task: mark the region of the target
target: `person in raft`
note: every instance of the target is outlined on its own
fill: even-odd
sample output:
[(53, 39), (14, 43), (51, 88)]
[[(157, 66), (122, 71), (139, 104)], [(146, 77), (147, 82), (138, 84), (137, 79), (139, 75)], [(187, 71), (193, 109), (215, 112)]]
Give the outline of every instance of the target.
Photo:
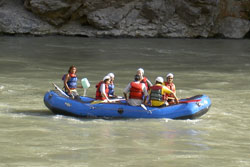
[(96, 86), (96, 100), (107, 100), (107, 102), (111, 102), (110, 101), (108, 97), (108, 94), (109, 90), (108, 86), (110, 83), (110, 78), (109, 76), (105, 76), (102, 81), (99, 82)]
[(144, 76), (144, 70), (141, 68), (140, 67), (137, 71), (137, 75), (141, 76), (140, 77), (140, 82), (145, 84), (146, 88), (147, 88), (147, 92), (152, 85), (153, 85), (148, 78)]
[(110, 74), (106, 75), (110, 77), (110, 82), (108, 86), (109, 90), (108, 95), (109, 98), (116, 98), (117, 97), (114, 92), (115, 84), (114, 86), (114, 81), (115, 77), (114, 73), (108, 73)]
[(175, 94), (176, 95), (176, 88), (174, 83), (173, 82), (174, 75), (171, 73), (170, 73), (166, 75), (166, 82), (165, 80), (164, 85), (174, 93), (174, 94), (170, 95), (166, 94), (165, 97), (169, 104), (175, 104), (174, 97), (173, 95)]
[[(145, 85), (145, 84), (140, 82), (140, 77), (139, 75), (135, 75), (134, 81), (128, 84), (126, 88), (125, 88), (123, 93), (125, 98), (127, 101), (129, 105), (136, 106), (140, 106), (141, 104), (145, 104), (148, 93), (147, 95), (147, 89)], [(129, 93), (129, 99), (127, 95), (127, 94)]]
[(177, 104), (178, 102), (179, 104), (179, 100), (178, 99), (172, 91), (165, 86), (163, 85), (164, 79), (161, 77), (157, 77), (155, 81), (155, 83), (151, 88), (150, 86), (149, 94), (149, 98), (151, 106), (160, 107), (164, 107), (169, 105), (167, 101), (166, 102), (165, 94), (171, 95), (172, 93), (175, 100)]
[(64, 86), (66, 94), (70, 96), (71, 98), (76, 99), (80, 99), (79, 95), (76, 89), (77, 88), (82, 88), (82, 86), (77, 86), (77, 79), (78, 81), (77, 77), (76, 72), (77, 74), (77, 68), (73, 65), (69, 67), (68, 74), (65, 74), (62, 79), (64, 82)]

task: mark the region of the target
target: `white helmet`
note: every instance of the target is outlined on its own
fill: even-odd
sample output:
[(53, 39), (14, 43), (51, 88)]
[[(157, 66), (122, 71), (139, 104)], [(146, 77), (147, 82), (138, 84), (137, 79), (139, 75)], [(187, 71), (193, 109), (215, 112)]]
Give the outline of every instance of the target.
[(110, 79), (110, 75), (109, 77), (108, 75), (104, 77), (103, 80), (104, 81), (108, 79)]
[(170, 77), (173, 78), (175, 76), (171, 73), (170, 73), (166, 75), (166, 78)]
[(114, 73), (109, 73), (108, 76), (111, 76), (109, 77), (113, 78), (115, 77)]
[(142, 73), (143, 76), (144, 74), (144, 70), (141, 68), (140, 68), (136, 71), (141, 71)]
[(162, 83), (164, 82), (164, 79), (163, 78), (159, 76), (160, 77), (157, 77), (155, 81)]

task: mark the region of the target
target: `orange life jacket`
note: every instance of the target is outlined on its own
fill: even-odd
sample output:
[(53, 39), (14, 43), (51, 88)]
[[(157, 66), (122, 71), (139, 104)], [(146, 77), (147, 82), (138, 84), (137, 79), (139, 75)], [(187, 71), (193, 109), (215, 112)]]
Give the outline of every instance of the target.
[[(171, 83), (171, 84), (167, 82), (164, 82), (165, 86), (169, 89), (174, 93), (176, 92), (175, 86), (174, 83)], [(165, 98), (167, 99), (169, 97), (175, 97), (172, 95), (165, 94)]]
[(139, 83), (139, 84), (135, 82), (131, 82), (130, 84), (131, 88), (130, 89), (130, 93), (129, 98), (132, 99), (143, 99), (143, 96), (142, 83)]
[(147, 82), (147, 79), (148, 78), (144, 77), (143, 78), (141, 81), (141, 83), (144, 83), (146, 87), (146, 88), (148, 92), (149, 86)]
[[(99, 100), (105, 100), (106, 98), (102, 96), (102, 94), (100, 90), (101, 85), (105, 82), (101, 81), (96, 85), (97, 90), (96, 88), (96, 99)], [(105, 84), (105, 93), (107, 96), (108, 98), (108, 93), (109, 91), (108, 86), (109, 85)]]

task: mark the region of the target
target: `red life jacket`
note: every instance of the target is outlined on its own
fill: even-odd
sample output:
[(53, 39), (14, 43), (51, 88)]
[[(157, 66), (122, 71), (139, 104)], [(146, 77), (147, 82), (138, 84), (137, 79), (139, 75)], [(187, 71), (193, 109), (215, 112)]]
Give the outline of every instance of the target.
[(171, 84), (167, 82), (164, 82), (165, 86), (168, 88), (174, 93), (176, 92), (174, 83), (171, 83)]
[(149, 86), (147, 82), (147, 79), (148, 78), (144, 77), (143, 78), (141, 81), (141, 83), (144, 83), (146, 87), (146, 88), (148, 92)]
[[(68, 73), (69, 74), (71, 78), (76, 77), (76, 74)], [(62, 77), (63, 82), (64, 81), (67, 74), (64, 74)]]
[[(96, 88), (96, 99), (99, 100), (105, 100), (106, 98), (102, 96), (100, 89), (101, 85), (105, 82), (101, 81), (96, 85), (97, 90)], [(105, 92), (108, 98), (108, 93), (109, 91), (108, 86), (109, 85), (105, 84)]]
[(165, 95), (162, 94), (162, 86), (158, 85), (153, 85), (155, 86), (150, 87), (151, 91), (150, 96), (150, 100), (164, 101), (165, 99)]
[(131, 82), (130, 84), (131, 88), (130, 89), (130, 93), (129, 98), (132, 99), (143, 99), (143, 96), (142, 83), (139, 83), (139, 84), (135, 82)]
[(69, 73), (70, 75), (70, 77), (76, 77), (76, 74)]
[[(174, 93), (176, 92), (175, 87), (175, 86), (172, 82), (171, 84), (167, 82), (164, 82), (165, 86), (169, 89)], [(175, 97), (172, 95), (165, 94), (165, 98), (167, 99), (167, 97)]]

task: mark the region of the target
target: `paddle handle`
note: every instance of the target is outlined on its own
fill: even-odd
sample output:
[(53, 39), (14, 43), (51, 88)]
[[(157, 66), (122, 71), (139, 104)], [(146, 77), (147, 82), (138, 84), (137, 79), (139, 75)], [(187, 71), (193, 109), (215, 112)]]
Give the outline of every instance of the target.
[(196, 99), (198, 100), (189, 100), (183, 101), (179, 101), (179, 103), (184, 103), (197, 102), (201, 101), (201, 99)]
[(55, 83), (52, 83), (57, 90), (62, 94), (67, 97), (69, 97), (66, 93), (59, 88)]
[(83, 96), (86, 96), (87, 89), (85, 87), (83, 91)]

